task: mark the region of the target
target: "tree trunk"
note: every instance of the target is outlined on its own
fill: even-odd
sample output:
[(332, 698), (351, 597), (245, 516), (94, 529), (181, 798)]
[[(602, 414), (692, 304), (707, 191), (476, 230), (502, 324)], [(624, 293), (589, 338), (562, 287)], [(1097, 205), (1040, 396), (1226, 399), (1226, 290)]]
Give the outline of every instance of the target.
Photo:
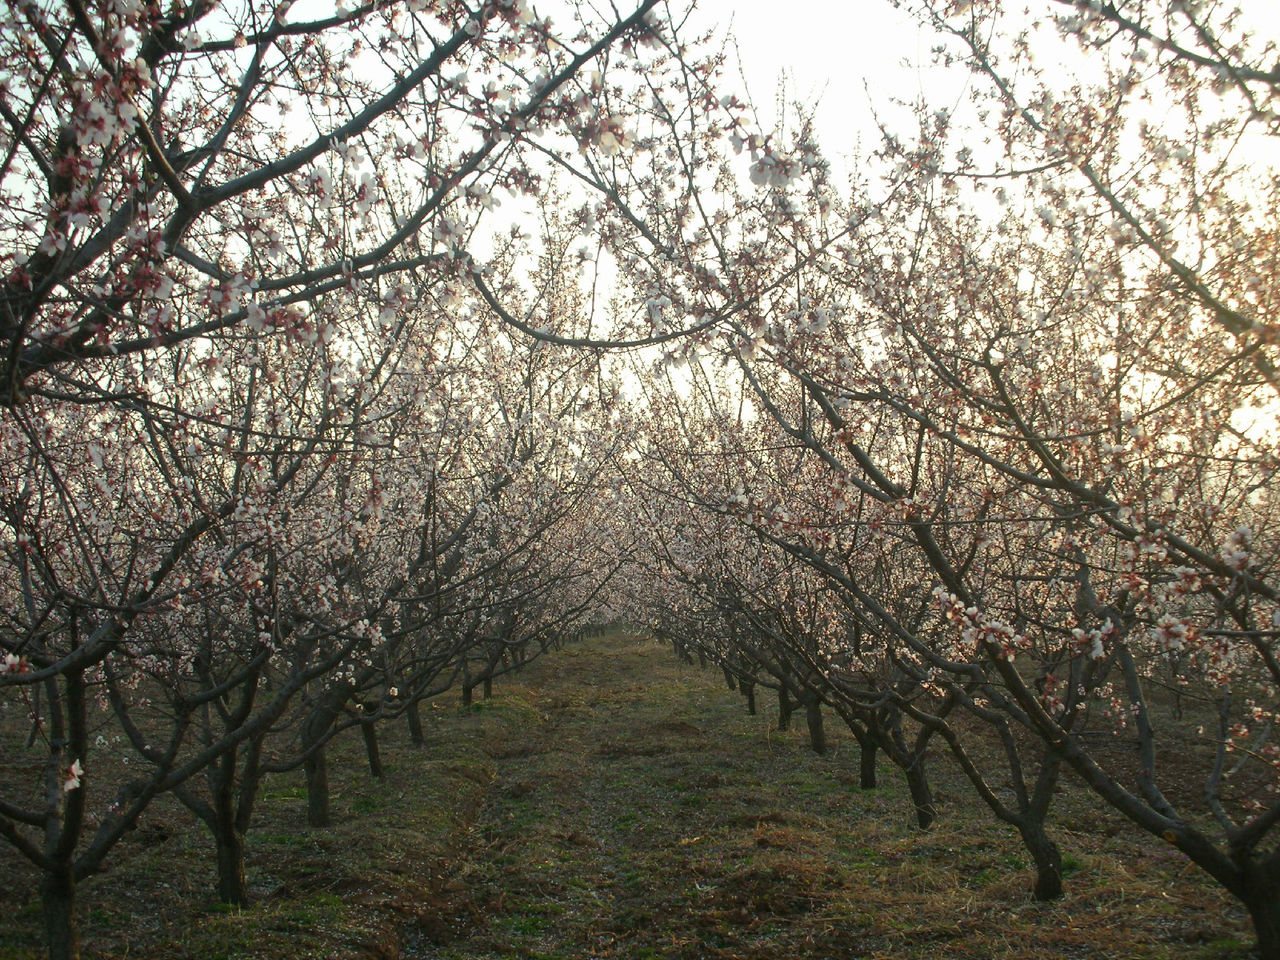
[(407, 706), (406, 715), (411, 738), (411, 743), (415, 746), (424, 746), (425, 740), (420, 711), (420, 702), (414, 698)]
[(311, 710), (303, 725), (302, 734), (302, 746), (306, 754), (304, 765), (308, 795), (308, 824), (316, 828), (330, 825), (330, 802), (327, 772), (325, 737), (329, 734), (351, 692), (349, 688), (335, 688), (323, 693)]
[(308, 795), (308, 824), (313, 827), (324, 827), (330, 824), (330, 810), (325, 747), (320, 746), (308, 755), (304, 765)]
[(488, 700), (492, 699), (493, 685), (492, 677), (484, 677), (482, 689), (482, 696), (484, 700)]
[(464, 709), (472, 707), (473, 703), (473, 687), (468, 683), (464, 683), (462, 687), (461, 704)]
[(777, 728), (780, 731), (786, 731), (790, 729), (790, 724), (792, 709), (792, 703), (785, 687), (780, 685), (778, 693), (779, 712)]
[(41, 895), (46, 937), (49, 950), (49, 960), (80, 960), (80, 946), (75, 914), (75, 882), (69, 866), (55, 871), (46, 871), (41, 882)]
[(757, 709), (754, 683), (744, 681), (741, 685), (741, 689), (746, 698), (748, 714), (752, 716), (756, 715)]
[(365, 748), (371, 776), (378, 779), (383, 778), (383, 769), (381, 761), (375, 720), (361, 720), (360, 728)]
[(245, 850), (244, 838), (231, 822), (225, 823), (220, 822), (215, 833), (218, 879), (217, 889), (219, 900), (223, 903), (242, 907), (248, 905), (248, 890), (246, 881), (244, 856)]
[[(236, 751), (225, 754), (220, 763), (210, 768), (211, 814), (205, 818), (214, 835), (217, 867), (217, 895), (222, 903), (243, 907), (248, 904), (248, 899), (244, 860), (244, 834), (237, 826), (234, 792)], [(252, 770), (246, 770), (246, 775), (252, 775)]]
[(860, 748), (860, 788), (865, 789), (874, 789), (877, 785), (877, 746), (873, 738), (869, 736), (857, 736)]
[(1029, 824), (1019, 824), (1019, 831), (1025, 847), (1032, 857), (1036, 872), (1036, 880), (1032, 897), (1037, 901), (1044, 902), (1059, 899), (1063, 896), (1062, 861), (1058, 846), (1047, 834), (1042, 823), (1037, 822)]
[(43, 716), (41, 702), (42, 684), (35, 684), (32, 690), (33, 703), (31, 709), (32, 720), (30, 724), (29, 734), (26, 743), (26, 749), (31, 750), (38, 741), (43, 727), (39, 718)]
[(817, 696), (811, 696), (805, 701), (806, 719), (812, 750), (819, 756), (825, 755), (827, 749), (820, 701)]
[(722, 664), (722, 672), (729, 690), (735, 690), (735, 681), (734, 676), (728, 666)]
[(917, 756), (910, 765), (904, 769), (906, 780), (916, 813), (917, 822), (920, 829), (928, 829), (936, 818), (936, 810), (926, 772), (923, 757)]
[(1280, 960), (1280, 890), (1272, 883), (1257, 876), (1250, 878), (1246, 894), (1241, 899), (1249, 914), (1253, 925), (1258, 947), (1257, 954), (1259, 960)]

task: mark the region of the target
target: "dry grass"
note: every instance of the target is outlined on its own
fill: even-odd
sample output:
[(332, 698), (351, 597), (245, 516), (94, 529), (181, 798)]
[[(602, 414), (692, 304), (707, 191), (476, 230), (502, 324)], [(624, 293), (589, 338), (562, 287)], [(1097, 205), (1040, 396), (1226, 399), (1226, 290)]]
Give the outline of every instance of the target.
[[(1001, 958), (1219, 959), (1248, 957), (1248, 925), (1235, 905), (1175, 854), (1135, 834), (1080, 791), (1068, 788), (1058, 800), (1056, 834), (1068, 862), (1067, 898), (1049, 906), (1030, 900), (1030, 867), (1013, 832), (990, 819), (942, 756), (932, 766), (943, 815), (927, 834), (910, 826), (905, 791), (887, 764), (877, 790), (857, 790), (854, 742), (830, 728), (834, 750), (824, 759), (809, 754), (803, 734), (772, 731), (773, 716), (750, 717), (716, 674), (683, 665), (659, 647), (608, 637), (541, 660), (474, 714), (440, 709), (428, 749), (415, 751), (395, 733), (385, 743), (388, 777), (381, 783), (367, 778), (354, 736), (336, 757), (338, 827), (320, 832), (305, 828), (300, 778), (278, 778), (269, 784), (251, 840), (250, 877), (260, 902), (248, 912), (224, 913), (212, 903), (211, 845), (178, 808), (159, 809), (119, 858), (111, 876), (90, 881), (82, 890), (86, 956), (214, 958), (392, 957), (446, 960), (633, 958)], [(18, 919), (18, 938), (0, 942), (2, 958), (37, 957), (30, 874), (6, 851), (0, 859), (1, 910)]]
[[(381, 740), (386, 776), (378, 781), (368, 775), (358, 736), (353, 732), (336, 741), (329, 756), (334, 826), (319, 831), (306, 826), (306, 793), (300, 773), (269, 777), (255, 809), (254, 825), (248, 836), (247, 875), (254, 904), (247, 910), (230, 909), (216, 901), (212, 841), (205, 828), (172, 798), (161, 799), (111, 856), (107, 873), (82, 882), (77, 893), (86, 958), (160, 957), (211, 960), (243, 958), (396, 956), (403, 929), (448, 886), (447, 865), (457, 857), (496, 773), (495, 753), (513, 729), (540, 722), (517, 698), (464, 713), (442, 705), (435, 712), (428, 746), (415, 749), (402, 729), (385, 730)], [(14, 920), (0, 932), (0, 959), (15, 960), (41, 957), (37, 874), (6, 845), (0, 848), (0, 911)]]

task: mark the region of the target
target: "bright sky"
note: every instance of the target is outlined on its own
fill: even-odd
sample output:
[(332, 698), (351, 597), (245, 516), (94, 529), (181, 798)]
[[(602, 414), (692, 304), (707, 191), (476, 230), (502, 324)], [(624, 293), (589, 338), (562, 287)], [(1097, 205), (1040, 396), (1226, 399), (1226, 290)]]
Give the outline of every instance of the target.
[[(877, 144), (872, 108), (885, 111), (891, 98), (915, 99), (928, 83), (927, 74), (913, 65), (927, 62), (935, 37), (884, 0), (847, 0), (842, 4), (823, 0), (741, 0), (705, 0), (695, 15), (698, 26), (723, 32), (731, 28), (738, 40), (742, 70), (749, 94), (760, 113), (761, 126), (767, 128), (774, 117), (779, 81), (785, 82), (788, 101), (819, 102), (820, 139), (833, 160), (852, 153), (860, 142), (868, 150)], [(935, 97), (942, 90), (934, 81)]]
[[(872, 107), (897, 130), (910, 132), (912, 125), (892, 116), (891, 98), (912, 101), (923, 95), (935, 106), (955, 109), (964, 97), (968, 74), (962, 69), (929, 68), (930, 50), (940, 39), (885, 0), (703, 0), (691, 23), (699, 30), (715, 29), (720, 35), (730, 30), (737, 36), (743, 80), (758, 111), (761, 128), (768, 131), (776, 120), (779, 82), (784, 82), (788, 102), (819, 103), (818, 136), (829, 159), (840, 169), (858, 149), (871, 150), (878, 144)], [(1280, 0), (1236, 0), (1244, 15), (1244, 24), (1260, 38), (1280, 38)], [(1254, 127), (1244, 149), (1272, 168), (1280, 164), (1275, 140)], [(726, 79), (740, 85), (735, 66)]]

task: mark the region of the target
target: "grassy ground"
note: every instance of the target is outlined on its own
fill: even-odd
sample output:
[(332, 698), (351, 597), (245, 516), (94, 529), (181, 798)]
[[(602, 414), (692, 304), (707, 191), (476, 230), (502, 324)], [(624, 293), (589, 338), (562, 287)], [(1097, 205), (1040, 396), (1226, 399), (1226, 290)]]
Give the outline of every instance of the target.
[[(943, 816), (928, 834), (910, 827), (904, 791), (888, 766), (876, 791), (858, 791), (852, 738), (838, 738), (825, 759), (809, 754), (803, 734), (772, 731), (773, 716), (749, 717), (718, 675), (681, 664), (665, 649), (615, 636), (577, 646), (539, 661), (471, 714), (440, 708), (428, 748), (416, 751), (393, 735), (386, 739), (387, 779), (378, 783), (364, 776), (352, 736), (336, 806), (340, 826), (320, 832), (305, 828), (300, 777), (270, 783), (251, 843), (250, 878), (260, 902), (248, 912), (221, 912), (213, 902), (209, 844), (181, 811), (166, 808), (129, 844), (112, 874), (81, 888), (87, 957), (279, 958), (326, 957), (587, 960), (591, 958), (1008, 958), (1246, 958), (1249, 930), (1239, 911), (1184, 863), (1108, 817), (1084, 794), (1062, 796), (1056, 834), (1068, 858), (1068, 896), (1058, 905), (1032, 903), (1028, 864), (1012, 832), (992, 821), (941, 759), (933, 767)], [(34, 958), (37, 916), (29, 892), (34, 878), (5, 850), (0, 866), (0, 910), (17, 921), (17, 936), (0, 932), (0, 958)]]

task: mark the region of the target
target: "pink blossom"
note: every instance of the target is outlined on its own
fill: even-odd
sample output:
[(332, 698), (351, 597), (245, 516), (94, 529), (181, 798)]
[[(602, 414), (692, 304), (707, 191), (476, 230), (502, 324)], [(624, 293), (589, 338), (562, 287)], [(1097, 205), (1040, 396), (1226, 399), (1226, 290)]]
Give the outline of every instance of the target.
[(80, 787), (82, 778), (84, 771), (79, 759), (77, 757), (70, 765), (67, 769), (64, 776), (63, 789), (64, 792), (69, 792)]

